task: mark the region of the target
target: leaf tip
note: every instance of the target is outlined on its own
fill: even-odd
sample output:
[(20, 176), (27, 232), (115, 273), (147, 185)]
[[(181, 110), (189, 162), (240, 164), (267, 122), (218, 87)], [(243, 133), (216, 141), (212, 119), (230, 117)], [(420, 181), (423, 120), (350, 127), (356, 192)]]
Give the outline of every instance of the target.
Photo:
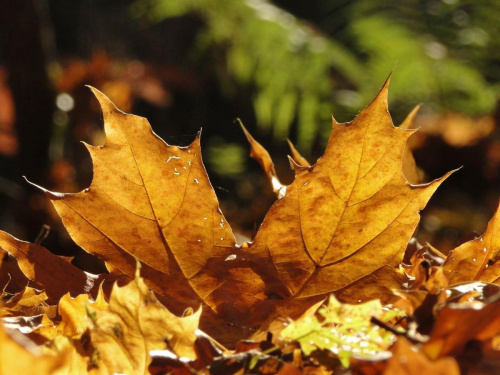
[[(392, 72), (386, 79), (380, 90), (372, 101), (362, 112), (363, 113), (368, 114), (373, 111), (389, 113), (388, 106), (388, 90), (390, 82)], [(392, 125), (392, 120), (390, 120), (390, 121)]]
[(247, 139), (250, 143), (255, 140), (254, 139), (252, 135), (251, 135), (243, 124), (240, 118), (236, 118), (234, 121), (234, 123), (238, 123), (240, 126)]
[(288, 155), (287, 156), (289, 161), (290, 167), (292, 170), (296, 171), (305, 170), (303, 169), (308, 169), (311, 167), (303, 166), (301, 165), (296, 162), (292, 156)]
[(419, 103), (419, 104), (415, 106), (400, 125), (399, 127), (400, 129), (409, 130), (413, 129), (414, 121), (423, 103)]
[(104, 115), (107, 112), (118, 112), (124, 114), (126, 114), (124, 112), (117, 108), (115, 104), (109, 99), (109, 97), (99, 90), (92, 86), (88, 85), (86, 85), (92, 92), (99, 102)]
[(61, 199), (66, 195), (63, 193), (53, 192), (48, 190), (41, 186), (30, 181), (26, 176), (22, 176), (27, 183), (31, 185), (40, 190), (47, 195), (50, 199), (55, 200)]
[(332, 121), (332, 128), (334, 128), (339, 125), (341, 124), (334, 118), (333, 114), (331, 115)]

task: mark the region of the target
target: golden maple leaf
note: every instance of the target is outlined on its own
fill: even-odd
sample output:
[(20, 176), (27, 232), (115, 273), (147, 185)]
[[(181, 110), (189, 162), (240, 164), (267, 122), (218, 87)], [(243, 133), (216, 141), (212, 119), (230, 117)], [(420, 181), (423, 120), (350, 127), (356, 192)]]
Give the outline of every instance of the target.
[(444, 273), (449, 280), (450, 284), (455, 284), (470, 281), (480, 281), (498, 283), (500, 279), (500, 247), (500, 204), (496, 212), (490, 221), (483, 235), (475, 239), (461, 245), (454, 250), (450, 251), (443, 266)]
[[(449, 174), (428, 184), (413, 186), (405, 178), (401, 167), (406, 141), (413, 131), (394, 128), (387, 107), (388, 80), (373, 102), (350, 123), (340, 124), (333, 121), (333, 129), (324, 155), (312, 166), (294, 165), (296, 179), (269, 211), (253, 243), (237, 246), (234, 236), (220, 209), (202, 163), (199, 135), (189, 147), (170, 146), (155, 135), (146, 119), (121, 112), (104, 94), (92, 88), (103, 110), (106, 144), (98, 147), (86, 145), (94, 163), (94, 177), (90, 187), (76, 194), (46, 192), (75, 242), (88, 252), (102, 258), (113, 276), (134, 277), (136, 258), (143, 264), (141, 274), (148, 286), (156, 292), (169, 309), (178, 314), (188, 307), (205, 304), (201, 327), (219, 338), (231, 338), (226, 322), (246, 327), (256, 327), (274, 311), (289, 315), (298, 315), (312, 302), (334, 292), (345, 302), (377, 298), (387, 301), (390, 289), (401, 285), (402, 275), (397, 270), (407, 244), (419, 221), (419, 214), (437, 187)], [(19, 249), (4, 235), (1, 243)], [(266, 164), (271, 174), (273, 164)]]
[[(286, 310), (286, 315), (294, 315), (293, 311), (301, 304), (300, 300), (317, 300), (332, 292), (343, 293), (343, 300), (357, 302), (367, 297), (386, 300), (387, 296), (378, 296), (380, 289), (392, 284), (385, 281), (392, 276), (396, 280), (399, 274), (393, 269), (399, 265), (408, 242), (419, 221), (419, 214), (437, 187), (451, 172), (440, 179), (427, 184), (413, 186), (405, 179), (401, 165), (407, 139), (414, 132), (394, 127), (387, 108), (388, 80), (373, 102), (368, 106), (350, 123), (339, 124), (333, 119), (333, 129), (324, 154), (313, 167), (295, 167), (295, 180), (287, 189), (286, 195), (275, 203), (270, 210), (257, 234), (254, 243), (245, 251), (264, 261), (271, 261), (275, 267), (277, 275), (276, 285), (280, 283), (286, 287), (287, 295), (281, 297), (290, 301)], [(360, 299), (358, 294), (360, 281), (365, 284)], [(378, 282), (382, 276), (385, 282)]]

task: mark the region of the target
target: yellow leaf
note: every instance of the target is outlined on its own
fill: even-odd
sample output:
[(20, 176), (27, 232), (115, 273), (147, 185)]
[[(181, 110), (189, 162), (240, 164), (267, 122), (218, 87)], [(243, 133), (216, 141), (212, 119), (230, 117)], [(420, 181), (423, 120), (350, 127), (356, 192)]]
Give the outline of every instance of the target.
[(44, 302), (47, 300), (47, 296), (45, 292), (34, 289), (26, 286), (24, 290), (16, 294), (6, 301), (4, 305), (0, 309), (0, 317), (7, 316), (30, 315), (32, 316), (43, 313), (43, 310), (48, 307)]
[(295, 147), (291, 141), (287, 138), (287, 141), (289, 145), (292, 155), (293, 160), (300, 166), (307, 167), (311, 166), (310, 165), (310, 164), (299, 152)]
[(59, 323), (47, 319), (43, 320), (40, 327), (34, 332), (50, 339), (54, 339), (57, 335), (61, 335), (76, 338), (80, 338), (82, 334), (86, 331), (89, 326), (90, 319), (87, 313), (88, 307), (94, 311), (101, 311), (106, 309), (108, 305), (104, 298), (102, 289), (99, 289), (98, 295), (95, 301), (91, 300), (88, 294), (82, 294), (72, 298), (68, 293), (61, 298), (58, 304), (58, 312), (60, 319)]
[[(411, 184), (417, 184), (421, 182), (421, 178), (420, 178), (414, 157), (412, 152), (409, 148), (405, 148), (403, 155), (402, 164), (403, 171), (406, 178)], [(413, 128), (414, 121), (420, 107), (420, 104), (414, 108), (399, 127), (401, 129), (405, 129), (409, 130)]]
[[(445, 177), (428, 184), (412, 186), (405, 179), (401, 165), (406, 142), (412, 131), (395, 128), (388, 113), (387, 102), (388, 80), (373, 102), (349, 124), (335, 123), (324, 155), (310, 168), (294, 164), (295, 180), (287, 189), (286, 195), (275, 203), (267, 215), (253, 243), (236, 246), (234, 235), (219, 209), (218, 202), (202, 164), (199, 135), (189, 147), (170, 146), (156, 136), (146, 119), (120, 112), (103, 93), (92, 89), (102, 107), (107, 138), (104, 147), (87, 146), (94, 163), (94, 177), (90, 188), (77, 194), (47, 193), (73, 239), (88, 252), (102, 258), (112, 273), (133, 278), (137, 258), (142, 263), (141, 276), (172, 312), (179, 314), (186, 308), (206, 304), (200, 327), (224, 342), (233, 341), (235, 329), (249, 334), (274, 311), (293, 316), (334, 291), (344, 301), (356, 302), (374, 297), (386, 302), (395, 296), (389, 290), (401, 284), (403, 276), (397, 269), (407, 244), (419, 221), (419, 212)], [(275, 175), (271, 160), (261, 152), (257, 157), (270, 176)], [(259, 145), (247, 134), (253, 150)]]
[(162, 305), (158, 301), (140, 277), (136, 274), (136, 279), (125, 286), (121, 287), (115, 284), (111, 293), (108, 309), (100, 311), (92, 311), (94, 324), (90, 331), (92, 344), (98, 355), (98, 365), (107, 368), (110, 373), (141, 374), (146, 372), (151, 359), (150, 350), (170, 350), (180, 357), (195, 359), (194, 343), (201, 313), (201, 308), (196, 312), (185, 317), (177, 317)]
[[(358, 293), (348, 293), (359, 282), (379, 272), (384, 274), (384, 280), (388, 278), (396, 279), (400, 277), (395, 267), (399, 265), (407, 245), (419, 221), (419, 213), (442, 181), (449, 175), (428, 184), (414, 186), (408, 183), (403, 174), (401, 163), (406, 142), (412, 131), (394, 128), (387, 107), (388, 81), (374, 100), (350, 123), (334, 125), (325, 153), (312, 168), (297, 168), (295, 180), (287, 189), (286, 196), (276, 202), (267, 215), (248, 252), (261, 259), (261, 263), (270, 262), (274, 265), (279, 281), (286, 287), (285, 304), (301, 305), (300, 300), (319, 300), (331, 292), (344, 293), (344, 300), (356, 302), (370, 298), (388, 284), (373, 276), (369, 291), (360, 298)], [(287, 309), (285, 313), (293, 315), (293, 309)]]
[(463, 282), (472, 281), (482, 281), (486, 282), (499, 283), (500, 279), (500, 247), (500, 205), (489, 223), (483, 235), (471, 241), (464, 243), (455, 249), (450, 251), (443, 266), (444, 273), (451, 285)]
[(0, 374), (15, 374), (32, 375), (54, 374), (57, 369), (63, 366), (66, 360), (64, 353), (58, 356), (42, 354), (40, 349), (17, 331), (11, 331), (9, 335), (1, 325), (0, 327)]

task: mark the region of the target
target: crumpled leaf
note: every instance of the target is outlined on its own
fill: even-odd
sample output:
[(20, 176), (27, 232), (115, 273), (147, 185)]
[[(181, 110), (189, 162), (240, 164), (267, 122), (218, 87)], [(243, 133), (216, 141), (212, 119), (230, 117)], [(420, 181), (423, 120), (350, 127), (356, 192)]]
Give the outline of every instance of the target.
[(444, 262), (445, 256), (435, 249), (428, 246), (422, 246), (415, 250), (410, 260), (411, 265), (404, 265), (405, 272), (411, 277), (409, 288), (414, 289), (418, 289), (422, 287), (430, 293), (433, 294), (438, 294), (443, 289), (447, 287), (449, 283), (441, 266)]
[(38, 245), (22, 241), (15, 238), (7, 233), (0, 231), (0, 247), (16, 258), (20, 269), (28, 279), (43, 287), (48, 297), (56, 301), (60, 299), (63, 295), (69, 292), (73, 295), (77, 295), (82, 293), (93, 292), (98, 286), (104, 276), (101, 277), (84, 272), (66, 261), (62, 258), (55, 255), (43, 247)]
[(0, 325), (0, 374), (6, 374), (41, 375), (46, 374), (48, 375), (57, 374), (57, 370), (63, 366), (66, 360), (65, 352), (58, 356), (42, 354), (40, 350), (25, 337), (17, 331), (11, 331), (7, 333), (3, 326)]
[(464, 282), (473, 281), (479, 281), (495, 283), (500, 283), (500, 253), (500, 205), (489, 223), (483, 235), (471, 241), (464, 243), (455, 249), (450, 251), (443, 266), (444, 272), (451, 285)]
[(60, 300), (57, 307), (58, 316), (60, 317), (60, 322), (48, 319), (42, 322), (41, 326), (34, 332), (51, 340), (60, 335), (76, 338), (80, 338), (83, 333), (88, 329), (90, 321), (87, 312), (89, 308), (93, 311), (101, 311), (106, 309), (108, 305), (104, 298), (104, 294), (100, 288), (96, 299), (92, 300), (88, 294), (81, 294), (73, 298), (68, 294), (64, 295)]
[(432, 362), (424, 353), (413, 349), (409, 341), (404, 338), (399, 338), (391, 350), (393, 354), (389, 360), (385, 369), (382, 375), (399, 375), (403, 374), (408, 375), (460, 375), (459, 367), (455, 359), (448, 357), (442, 358)]
[(296, 321), (291, 323), (280, 332), (283, 339), (295, 340), (299, 342), (304, 353), (308, 355), (316, 349), (329, 350), (337, 355), (344, 367), (349, 367), (349, 358), (354, 355), (359, 358), (371, 358), (384, 355), (389, 347), (395, 340), (394, 334), (383, 329), (371, 322), (371, 318), (375, 317), (384, 322), (388, 322), (403, 315), (404, 311), (392, 310), (384, 310), (379, 300), (373, 300), (359, 305), (349, 305), (340, 303), (332, 294), (326, 305), (317, 310), (317, 316), (309, 311)]
[(173, 314), (159, 302), (137, 273), (133, 281), (122, 287), (115, 284), (111, 293), (108, 310), (95, 311), (89, 306), (90, 316), (94, 324), (90, 331), (92, 344), (97, 353), (99, 367), (104, 367), (111, 373), (141, 374), (146, 373), (151, 360), (150, 354), (151, 350), (170, 350), (180, 357), (195, 359), (194, 343), (201, 313), (201, 308), (193, 314), (183, 317), (179, 317)]
[(25, 287), (24, 290), (14, 295), (6, 301), (0, 308), (0, 317), (9, 316), (29, 315), (30, 316), (37, 315), (45, 311), (42, 311), (48, 307), (45, 303), (47, 296), (45, 292), (28, 287)]
[(449, 355), (459, 355), (470, 340), (490, 340), (500, 334), (500, 288), (496, 285), (476, 282), (457, 285), (447, 290), (448, 301), (439, 308), (429, 340), (422, 349), (429, 357), (434, 359)]

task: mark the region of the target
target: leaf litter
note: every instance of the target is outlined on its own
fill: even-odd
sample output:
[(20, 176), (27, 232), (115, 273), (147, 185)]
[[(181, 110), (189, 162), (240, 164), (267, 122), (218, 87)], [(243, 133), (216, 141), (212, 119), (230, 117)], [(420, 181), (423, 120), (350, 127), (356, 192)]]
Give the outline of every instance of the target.
[(332, 118), (332, 131), (324, 155), (311, 165), (290, 142), (290, 163), (296, 177), (290, 186), (281, 185), (268, 152), (241, 126), (250, 144), (251, 154), (261, 165), (273, 186), (278, 198), (266, 216), (253, 242), (237, 245), (229, 224), (223, 215), (201, 160), (200, 135), (187, 147), (169, 146), (154, 133), (146, 119), (121, 112), (103, 93), (91, 88), (102, 108), (107, 142), (101, 147), (86, 145), (93, 159), (94, 177), (90, 187), (77, 194), (57, 193), (41, 188), (52, 202), (73, 240), (85, 251), (102, 259), (110, 273), (92, 276), (39, 245), (27, 243), (0, 232), (0, 247), (3, 252), (0, 270), (3, 302), (0, 311), (4, 327), (0, 336), (0, 352), (3, 373), (35, 373), (35, 362), (41, 366), (37, 373), (85, 374), (236, 373), (277, 374), (325, 373), (380, 374), (418, 373), (449, 374), (499, 371), (500, 330), (498, 253), (500, 249), (498, 210), (483, 235), (454, 249), (446, 257), (434, 248), (417, 246), (412, 238), (420, 218), (419, 212), (450, 173), (428, 184), (420, 184), (414, 160), (406, 144), (417, 107), (399, 128), (393, 125), (387, 107), (388, 79), (376, 97), (353, 121), (341, 125)]

